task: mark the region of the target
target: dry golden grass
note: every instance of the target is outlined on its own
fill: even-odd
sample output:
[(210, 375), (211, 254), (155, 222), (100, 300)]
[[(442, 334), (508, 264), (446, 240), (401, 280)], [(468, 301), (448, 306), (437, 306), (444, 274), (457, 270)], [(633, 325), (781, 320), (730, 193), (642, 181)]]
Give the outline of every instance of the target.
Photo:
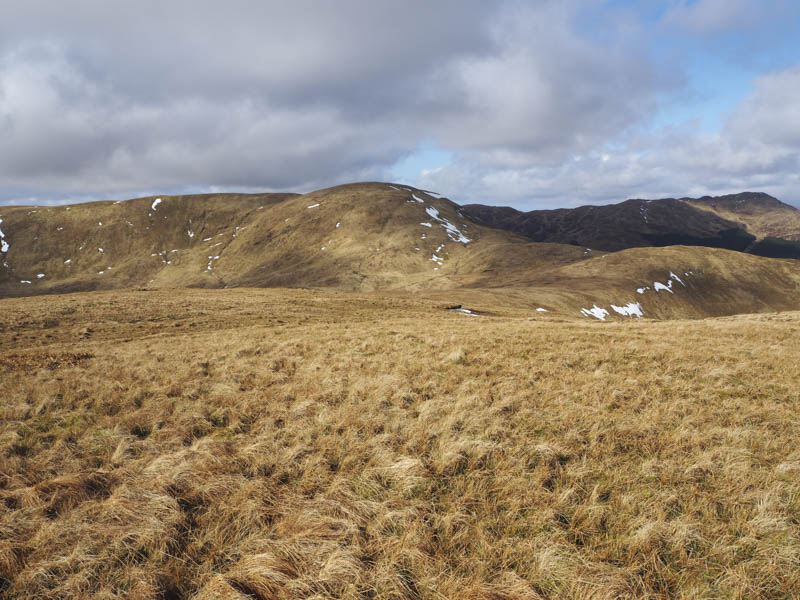
[(800, 596), (800, 395), (800, 313), (665, 322), (556, 322), (520, 311), (474, 317), (442, 309), (442, 302), (304, 291), (194, 291), (86, 294), (0, 301), (0, 594), (7, 598), (160, 598), (164, 599), (413, 598), (531, 599), (548, 598), (790, 598)]
[(718, 204), (713, 201), (709, 202), (690, 201), (691, 205), (699, 209), (711, 212), (725, 219), (740, 223), (751, 233), (759, 238), (772, 236), (790, 240), (800, 240), (800, 212), (789, 205), (777, 206), (771, 204), (767, 206), (749, 205), (742, 207), (731, 206), (731, 202), (722, 202)]

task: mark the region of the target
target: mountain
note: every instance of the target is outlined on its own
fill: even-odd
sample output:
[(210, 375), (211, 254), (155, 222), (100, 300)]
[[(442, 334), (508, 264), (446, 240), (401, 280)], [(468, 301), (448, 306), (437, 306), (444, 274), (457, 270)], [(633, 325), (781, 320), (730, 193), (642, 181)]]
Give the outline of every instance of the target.
[(753, 254), (782, 258), (800, 258), (800, 210), (767, 194), (748, 192), (715, 197), (706, 196), (698, 199), (685, 199), (693, 206), (713, 213), (721, 217), (738, 223), (749, 232), (757, 237), (757, 242), (748, 250)]
[(747, 193), (714, 197), (649, 200), (633, 199), (611, 205), (521, 212), (512, 208), (481, 205), (465, 205), (464, 211), (482, 223), (521, 234), (534, 241), (564, 243), (611, 251), (635, 247), (664, 246), (680, 244), (724, 248), (766, 256), (800, 258), (800, 244), (791, 243), (800, 239), (800, 211), (766, 194)]
[[(1, 207), (0, 297), (101, 290), (251, 287), (320, 288), (424, 297), (491, 315), (519, 309), (541, 317), (620, 319), (638, 316), (660, 318), (717, 316), (737, 313), (800, 309), (800, 262), (767, 259), (736, 252), (756, 239), (735, 222), (681, 200), (646, 201), (634, 199), (615, 206), (523, 213), (511, 209), (463, 207), (433, 192), (387, 183), (357, 183), (303, 194), (227, 194), (149, 197), (119, 202), (100, 202), (60, 207)], [(509, 228), (516, 222), (540, 225), (535, 241)]]
[(461, 216), (460, 207), (449, 200), (416, 189), (377, 183), (363, 183), (335, 187), (303, 195), (277, 194), (148, 197), (121, 202), (104, 202), (58, 207), (7, 207), (0, 209), (0, 224), (6, 249), (0, 256), (0, 296), (139, 287), (325, 287), (367, 291), (412, 285), (425, 288), (450, 287), (488, 269), (502, 269), (519, 263), (532, 268), (548, 264), (562, 264), (585, 258), (583, 249), (558, 245), (532, 245), (526, 238), (483, 226)]
[(721, 217), (738, 223), (747, 228), (749, 232), (760, 238), (769, 237), (776, 237), (791, 240), (800, 240), (800, 210), (764, 193), (744, 192), (742, 193), (714, 197), (706, 196), (697, 199), (687, 198), (682, 199), (692, 206), (711, 212)]

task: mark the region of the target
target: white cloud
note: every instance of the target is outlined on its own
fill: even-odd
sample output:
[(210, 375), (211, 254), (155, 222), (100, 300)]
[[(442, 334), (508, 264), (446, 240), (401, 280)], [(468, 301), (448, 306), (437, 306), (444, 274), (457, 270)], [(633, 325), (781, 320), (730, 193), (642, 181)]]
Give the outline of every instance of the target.
[(600, 150), (566, 158), (558, 163), (524, 167), (500, 168), (482, 162), (479, 155), (466, 156), (466, 163), (446, 166), (434, 172), (421, 174), (418, 182), (421, 187), (443, 190), (456, 201), (511, 205), (527, 209), (620, 201), (630, 197), (658, 197), (732, 193), (748, 190), (768, 192), (787, 202), (800, 206), (800, 67), (761, 76), (755, 83), (755, 91), (739, 104), (719, 133), (702, 135), (692, 123), (651, 134), (630, 136), (612, 152)]
[[(763, 77), (717, 135), (699, 135), (691, 125), (645, 134), (663, 92), (683, 85), (672, 69), (650, 58), (645, 32), (630, 20), (603, 22), (589, 33), (579, 21), (595, 3), (589, 0), (487, 3), (474, 0), (388, 2), (375, 0), (268, 2), (189, 0), (129, 2), (14, 0), (4, 3), (0, 31), (0, 200), (36, 197), (38, 201), (201, 189), (289, 189), (301, 191), (354, 180), (386, 179), (391, 166), (430, 139), (454, 155), (453, 164), (421, 173), (420, 184), (460, 200), (525, 205), (560, 205), (619, 200), (631, 195), (668, 195), (752, 187), (794, 198), (800, 143), (800, 75), (791, 69)], [(753, 2), (704, 0), (676, 5), (663, 19), (693, 29), (732, 27), (750, 15)]]

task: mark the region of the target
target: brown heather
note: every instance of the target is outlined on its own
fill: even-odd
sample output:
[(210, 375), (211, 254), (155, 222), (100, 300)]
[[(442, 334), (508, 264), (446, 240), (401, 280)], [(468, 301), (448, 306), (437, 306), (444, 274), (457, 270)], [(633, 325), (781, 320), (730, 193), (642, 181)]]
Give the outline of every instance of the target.
[(259, 599), (433, 599), (800, 598), (800, 395), (800, 313), (778, 313), (697, 320), (609, 322), (570, 321), (511, 307), (476, 317), (444, 309), (443, 299), (280, 290), (178, 290), (76, 294), (0, 301), (0, 593), (5, 598)]

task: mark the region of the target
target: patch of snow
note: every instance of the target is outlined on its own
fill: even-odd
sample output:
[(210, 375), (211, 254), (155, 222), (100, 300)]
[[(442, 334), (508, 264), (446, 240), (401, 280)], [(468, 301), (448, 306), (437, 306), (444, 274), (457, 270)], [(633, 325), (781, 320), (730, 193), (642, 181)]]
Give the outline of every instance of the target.
[(439, 216), (439, 211), (434, 207), (426, 207), (426, 213), (434, 219), (440, 222), (451, 240), (465, 244), (470, 242), (471, 240), (465, 236), (464, 236), (462, 232), (446, 219)]
[[(5, 238), (5, 234), (0, 229), (0, 252), (7, 253), (10, 247), (10, 245), (6, 242)], [(0, 224), (2, 224), (3, 220), (1, 218), (0, 220)]]
[(209, 241), (213, 239), (213, 237), (207, 237), (209, 238), (205, 238), (201, 241), (205, 242)]
[(337, 222), (335, 227), (338, 228), (340, 227), (340, 222)]
[(654, 282), (653, 286), (656, 292), (657, 291), (664, 290), (670, 292), (668, 293), (673, 293), (671, 289), (672, 285), (672, 281), (670, 280), (667, 285), (665, 285), (659, 282)]
[(207, 266), (207, 271), (211, 271), (212, 269), (212, 264), (214, 260), (218, 260), (220, 257), (219, 255), (213, 256), (208, 255), (208, 259), (209, 259)]
[(587, 317), (592, 316), (598, 319), (598, 320), (605, 321), (606, 316), (608, 316), (608, 311), (600, 307), (595, 304), (591, 309), (582, 308), (581, 311), (582, 314)]
[(44, 278), (45, 276), (46, 275), (42, 273), (38, 273), (40, 274), (37, 274), (37, 278), (40, 279)]
[(393, 189), (397, 191), (405, 191), (400, 188), (394, 186), (390, 184), (387, 184), (389, 188)]
[(618, 306), (611, 304), (611, 308), (616, 312), (621, 315), (631, 317), (635, 316), (641, 318), (643, 315), (642, 306), (638, 303), (632, 303), (632, 302), (622, 306)]
[(98, 248), (98, 250), (100, 253), (104, 253), (104, 252), (103, 248)]
[(68, 259), (64, 261), (64, 264), (69, 264), (71, 263), (71, 259)]
[(321, 249), (323, 252), (326, 248), (327, 247), (321, 247)]
[(61, 227), (57, 227), (57, 231), (61, 231), (65, 228)]
[(421, 249), (417, 247), (413, 248), (416, 250), (414, 251), (418, 251)]
[(644, 294), (645, 292), (646, 291), (650, 289), (650, 287), (649, 286), (645, 286), (647, 287), (637, 288), (636, 292), (639, 294)]
[(29, 280), (20, 280), (20, 283), (26, 284), (30, 284), (33, 283)]
[(98, 271), (98, 273), (96, 274), (100, 275), (104, 274), (104, 271)]
[(685, 283), (674, 273), (671, 270), (670, 273), (670, 277), (680, 283), (685, 287)]
[(539, 308), (536, 309), (537, 312), (550, 312), (547, 309), (539, 307)]
[(424, 190), (426, 194), (438, 199), (443, 197), (443, 196), (435, 192)]
[(161, 198), (158, 198), (154, 200), (151, 206), (151, 211), (156, 211), (157, 206), (162, 202)]
[(320, 203), (316, 203), (316, 204), (311, 205), (306, 208), (310, 208), (308, 209), (314, 208), (320, 206)]
[(427, 222), (421, 222), (420, 224), (423, 226), (431, 228), (432, 226), (432, 224)]
[(455, 309), (455, 311), (456, 312), (476, 317), (480, 315), (468, 309), (462, 308)]
[(194, 233), (193, 231), (189, 230), (187, 230), (187, 235), (191, 238), (193, 238), (195, 234)]
[(416, 201), (420, 203), (424, 203), (424, 200), (420, 198), (413, 193), (411, 193), (412, 198)]
[(103, 224), (100, 220), (98, 223), (98, 226), (102, 226)]

